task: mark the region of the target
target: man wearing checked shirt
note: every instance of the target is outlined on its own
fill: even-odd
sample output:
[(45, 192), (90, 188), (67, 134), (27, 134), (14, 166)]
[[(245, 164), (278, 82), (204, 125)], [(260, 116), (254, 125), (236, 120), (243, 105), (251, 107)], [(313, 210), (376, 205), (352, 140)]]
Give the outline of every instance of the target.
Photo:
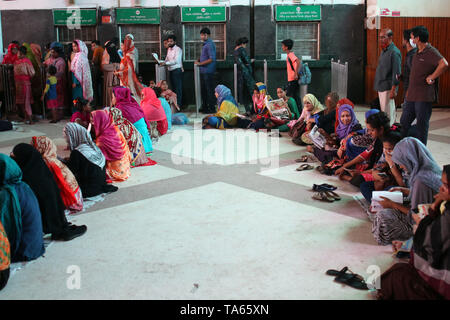
[(164, 62), (160, 64), (168, 67), (170, 81), (177, 96), (177, 104), (181, 109), (182, 103), (183, 76), (182, 53), (182, 49), (176, 45), (176, 35), (169, 35), (167, 38), (168, 49), (166, 58)]

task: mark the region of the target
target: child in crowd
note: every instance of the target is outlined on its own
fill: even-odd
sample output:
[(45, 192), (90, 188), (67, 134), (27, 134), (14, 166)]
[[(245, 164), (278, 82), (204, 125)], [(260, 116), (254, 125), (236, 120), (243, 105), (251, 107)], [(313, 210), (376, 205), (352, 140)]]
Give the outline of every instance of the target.
[(87, 128), (90, 122), (90, 116), (92, 109), (89, 101), (82, 98), (77, 98), (77, 99), (73, 101), (74, 106), (76, 110), (76, 112), (72, 114), (71, 121), (77, 123), (86, 128)]
[(166, 80), (160, 80), (156, 85), (156, 87), (160, 87), (161, 89), (161, 96), (165, 98), (170, 105), (171, 107), (172, 113), (175, 113), (180, 111), (180, 109), (177, 103), (177, 97), (176, 93), (169, 89), (168, 85)]
[(57, 81), (58, 83), (56, 76), (57, 70), (54, 65), (50, 65), (48, 69), (47, 75), (46, 86), (42, 95), (41, 100), (42, 102), (46, 97), (46, 104), (48, 109), (51, 110), (52, 115), (52, 119), (49, 123), (57, 123), (60, 119), (57, 114), (58, 108), (57, 89), (56, 91)]
[(149, 85), (150, 88), (154, 89), (156, 86), (156, 84), (154, 80), (150, 80)]
[(153, 89), (157, 97), (161, 102), (161, 104), (165, 112), (167, 118), (168, 126), (168, 130), (171, 130), (172, 126), (172, 112), (169, 104), (165, 98), (161, 96), (162, 91), (160, 87), (154, 87)]

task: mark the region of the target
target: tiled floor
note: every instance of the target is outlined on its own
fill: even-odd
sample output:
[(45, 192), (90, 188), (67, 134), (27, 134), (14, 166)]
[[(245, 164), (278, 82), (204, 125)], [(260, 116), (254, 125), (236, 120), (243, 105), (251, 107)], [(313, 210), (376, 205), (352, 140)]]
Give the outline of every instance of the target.
[[(12, 275), (6, 288), (0, 292), (0, 299), (291, 299), (372, 299), (371, 293), (336, 284), (331, 277), (324, 274), (327, 269), (339, 269), (346, 266), (368, 279), (374, 266), (382, 272), (395, 262), (391, 255), (391, 248), (376, 245), (371, 233), (371, 224), (354, 196), (359, 194), (356, 188), (333, 177), (323, 176), (314, 171), (297, 172), (295, 160), (305, 149), (295, 146), (285, 134), (282, 138), (267, 137), (266, 133), (236, 132), (231, 144), (230, 131), (207, 132), (195, 129), (192, 125), (176, 128), (157, 142), (152, 159), (158, 162), (157, 166), (134, 168), (130, 180), (117, 184), (120, 190), (71, 219), (73, 223), (88, 225), (87, 234), (70, 242), (54, 242), (48, 247), (44, 257), (26, 265)], [(42, 121), (32, 127), (22, 126), (24, 133), (0, 133), (0, 152), (9, 154), (15, 144), (29, 141), (32, 135), (45, 134), (56, 139), (60, 152), (65, 152), (61, 133), (64, 124), (52, 125)], [(450, 162), (447, 138), (450, 133), (450, 111), (439, 109), (433, 112), (429, 146), (440, 166)], [(342, 200), (331, 204), (314, 201), (310, 190), (313, 183), (337, 184)], [(73, 265), (79, 270), (81, 289), (70, 289)], [(357, 107), (358, 118), (363, 121), (365, 108)], [(241, 137), (246, 136), (253, 144), (243, 147)], [(243, 151), (242, 159), (235, 156)]]

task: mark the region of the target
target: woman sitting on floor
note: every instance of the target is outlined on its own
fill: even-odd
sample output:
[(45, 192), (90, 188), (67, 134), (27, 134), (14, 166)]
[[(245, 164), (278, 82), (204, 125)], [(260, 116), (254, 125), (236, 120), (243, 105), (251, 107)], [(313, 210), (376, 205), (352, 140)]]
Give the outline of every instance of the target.
[(142, 141), (144, 145), (145, 151), (148, 155), (153, 151), (152, 142), (149, 134), (149, 130), (150, 126), (140, 105), (131, 96), (131, 92), (129, 88), (123, 87), (113, 87), (112, 92), (111, 105), (122, 111), (123, 117), (129, 120), (142, 136)]
[(422, 219), (416, 214), (412, 214), (413, 218), (418, 225), (418, 227), (414, 235), (412, 253), (409, 263), (397, 263), (381, 275), (381, 284), (377, 298), (381, 300), (427, 300), (450, 299), (450, 193), (449, 189), (450, 165), (445, 165), (442, 175), (442, 184), (429, 211), (429, 214)]
[(142, 136), (139, 132), (130, 121), (122, 116), (122, 111), (117, 108), (113, 107), (109, 107), (108, 110), (112, 116), (114, 123), (119, 129), (122, 133), (126, 140), (131, 154), (131, 166), (135, 167), (148, 164), (154, 162), (148, 158), (146, 154), (142, 140)]
[(57, 158), (57, 148), (51, 139), (45, 136), (41, 136), (39, 137), (33, 137), (31, 143), (34, 148), (40, 152), (45, 162), (52, 173), (55, 180), (59, 188), (61, 197), (65, 206), (65, 208), (71, 211), (83, 211), (83, 195), (75, 177), (68, 167)]
[[(291, 120), (297, 120), (300, 116), (296, 102), (294, 98), (290, 97), (287, 96), (286, 92), (287, 92), (286, 88), (278, 87), (277, 90), (277, 95), (279, 99), (283, 99), (287, 104), (291, 114), (291, 118), (288, 120), (277, 120), (271, 127), (271, 129), (276, 129), (280, 131), (278, 132), (288, 132), (289, 128), (286, 124)], [(274, 122), (273, 116), (270, 121)], [(266, 126), (267, 128), (267, 124), (266, 122)]]
[(417, 209), (419, 204), (425, 204), (432, 203), (434, 195), (438, 193), (441, 185), (441, 171), (429, 150), (418, 139), (411, 137), (407, 137), (402, 140), (395, 146), (392, 157), (392, 160), (402, 168), (408, 175), (408, 184), (409, 188), (398, 187), (390, 189), (390, 191), (401, 191), (411, 204), (408, 206), (394, 202), (386, 198), (380, 202), (384, 209), (376, 213), (372, 228), (372, 232), (379, 245), (386, 245), (390, 244), (394, 241), (402, 241), (407, 240), (413, 236), (413, 229), (414, 221), (412, 217), (413, 211)]
[(6, 233), (2, 224), (0, 220), (0, 291), (5, 287), (9, 279), (10, 273), (10, 267), (11, 259), (10, 250), (10, 246)]
[(79, 226), (72, 225), (67, 221), (64, 210), (64, 204), (61, 197), (59, 189), (50, 170), (47, 166), (40, 153), (30, 144), (20, 143), (14, 147), (11, 157), (14, 159), (22, 170), (23, 177), (23, 181), (31, 187), (38, 201), (41, 214), (43, 231), (46, 234), (52, 234), (52, 239), (68, 241), (80, 236), (86, 232), (87, 228), (85, 225)]
[(66, 163), (67, 166), (74, 175), (81, 189), (84, 198), (94, 197), (103, 193), (107, 193), (116, 191), (119, 189), (112, 185), (107, 184), (106, 179), (105, 158), (102, 152), (92, 140), (91, 136), (85, 128), (75, 123), (67, 123), (63, 130), (69, 148), (71, 151), (70, 156)]
[(166, 115), (163, 107), (160, 100), (156, 96), (154, 90), (150, 88), (144, 88), (142, 92), (142, 97), (141, 106), (148, 122), (150, 126), (150, 133), (151, 137), (156, 139), (163, 135), (167, 132), (168, 128), (168, 123)]
[[(351, 106), (347, 105), (343, 105), (339, 110), (339, 123), (336, 129), (336, 132), (330, 135), (322, 128), (318, 129), (321, 134), (326, 138), (327, 142), (324, 148), (320, 148), (316, 146), (308, 146), (307, 150), (315, 155), (322, 163), (326, 163), (330, 162), (333, 158), (338, 156), (339, 148), (341, 145), (345, 145), (347, 140), (355, 132), (362, 129), (362, 128)], [(331, 124), (334, 128), (334, 115), (331, 119)]]
[(383, 153), (380, 159), (373, 169), (352, 179), (351, 183), (360, 188), (361, 192), (367, 201), (370, 203), (372, 199), (372, 192), (385, 190), (390, 187), (397, 186), (404, 187), (406, 186), (401, 169), (392, 161), (392, 153), (397, 143), (401, 141), (403, 138), (399, 130), (391, 130), (382, 138), (383, 146)]
[(90, 101), (86, 100), (82, 98), (78, 98), (73, 101), (74, 107), (77, 111), (71, 115), (71, 120), (69, 121), (77, 123), (82, 126), (86, 128), (87, 128), (90, 122), (90, 114), (92, 110), (91, 106), (90, 105)]
[(301, 114), (298, 120), (292, 120), (287, 124), (290, 129), (289, 134), (292, 138), (293, 142), (300, 145), (312, 144), (311, 139), (308, 137), (309, 131), (307, 128), (307, 124), (310, 119), (315, 115), (323, 111), (324, 107), (313, 94), (306, 94), (303, 99), (303, 109)]
[(172, 128), (172, 111), (170, 106), (167, 100), (161, 95), (162, 91), (160, 87), (155, 87), (153, 89), (157, 97), (160, 101), (166, 115), (167, 120), (168, 124), (168, 130), (169, 132)]
[(215, 95), (217, 99), (218, 111), (214, 114), (206, 116), (203, 120), (203, 129), (223, 129), (230, 128), (234, 127), (237, 123), (237, 118), (236, 114), (238, 114), (239, 110), (236, 102), (231, 93), (230, 89), (223, 85), (218, 85), (215, 89)]
[[(339, 95), (335, 92), (329, 92), (325, 98), (325, 104), (327, 108), (324, 110), (316, 114), (308, 120), (308, 124), (307, 129), (311, 130), (314, 125), (316, 125), (325, 132), (329, 135), (333, 134), (339, 124), (340, 117), (336, 109), (337, 104), (339, 100)], [(338, 119), (338, 123), (335, 126), (335, 119)]]
[(105, 157), (106, 161), (106, 173), (109, 178), (114, 181), (124, 181), (128, 179), (130, 175), (130, 171), (131, 157), (129, 148), (126, 140), (121, 131), (114, 124), (112, 116), (107, 110), (96, 110), (91, 113), (91, 122), (95, 137), (96, 137), (95, 141)]
[[(373, 144), (353, 159), (347, 162), (344, 162), (349, 158), (341, 156), (345, 151), (341, 154), (337, 153), (339, 158), (336, 158), (323, 167), (328, 170), (343, 179), (349, 181), (353, 178), (353, 176), (365, 170), (372, 169), (374, 165), (378, 162), (383, 152), (383, 148), (382, 139), (386, 133), (392, 129), (389, 127), (390, 121), (386, 113), (382, 112), (378, 112), (368, 117), (366, 121), (368, 131), (371, 135), (373, 139)], [(354, 167), (355, 171), (350, 170), (346, 170)]]
[(166, 99), (166, 100), (170, 105), (172, 113), (173, 114), (174, 114), (180, 111), (180, 106), (178, 106), (177, 101), (177, 94), (168, 88), (168, 85), (166, 80), (160, 80), (155, 86), (161, 89), (161, 96)]
[(273, 99), (267, 93), (267, 88), (265, 84), (261, 82), (257, 82), (254, 88), (254, 93), (252, 98), (253, 102), (253, 106), (252, 113), (253, 114), (251, 122), (248, 124), (248, 128), (258, 131), (261, 129), (265, 128), (265, 119), (269, 118), (268, 110), (266, 107), (266, 101), (270, 101)]
[[(0, 216), (0, 221), (3, 226), (7, 236), (10, 249), (10, 260), (13, 262), (33, 260), (43, 255), (45, 251), (43, 241), (43, 233), (41, 215), (38, 201), (35, 195), (29, 186), (25, 183), (21, 181), (22, 177), (22, 172), (16, 162), (6, 155), (0, 153), (0, 176), (2, 180), (0, 182), (0, 201), (1, 205)], [(4, 258), (4, 254), (0, 249), (0, 256)]]

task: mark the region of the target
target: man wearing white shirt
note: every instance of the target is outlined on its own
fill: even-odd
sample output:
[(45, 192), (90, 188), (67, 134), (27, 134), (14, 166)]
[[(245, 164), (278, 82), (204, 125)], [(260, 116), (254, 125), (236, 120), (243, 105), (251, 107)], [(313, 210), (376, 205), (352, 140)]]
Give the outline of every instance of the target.
[(168, 49), (166, 58), (164, 62), (160, 64), (168, 67), (170, 81), (173, 87), (173, 91), (177, 94), (177, 102), (178, 106), (182, 107), (182, 95), (183, 77), (182, 54), (182, 49), (176, 45), (176, 35), (169, 35), (167, 38)]

